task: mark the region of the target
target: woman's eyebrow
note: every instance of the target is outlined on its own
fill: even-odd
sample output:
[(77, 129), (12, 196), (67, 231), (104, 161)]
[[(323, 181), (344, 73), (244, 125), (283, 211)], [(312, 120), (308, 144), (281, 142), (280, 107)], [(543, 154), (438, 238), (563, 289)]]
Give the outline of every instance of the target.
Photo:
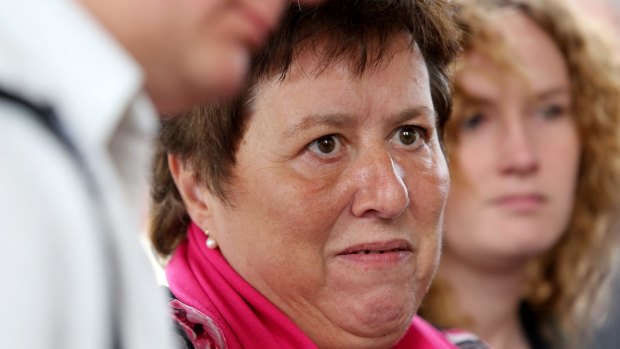
[[(298, 132), (304, 130), (309, 129), (318, 125), (324, 125), (338, 128), (353, 127), (357, 121), (357, 119), (348, 114), (340, 113), (333, 113), (331, 114), (312, 114), (304, 116), (300, 121), (288, 127), (284, 134), (288, 137), (293, 136)], [(424, 106), (420, 106), (416, 107), (408, 108), (398, 113), (389, 116), (388, 119), (392, 124), (399, 124), (414, 119), (424, 117), (428, 119), (432, 122), (435, 122), (437, 118), (436, 112), (431, 108)]]
[(300, 121), (292, 125), (285, 130), (285, 135), (289, 137), (294, 135), (298, 132), (304, 130), (309, 129), (318, 125), (324, 125), (341, 128), (347, 125), (351, 125), (355, 122), (354, 118), (346, 114), (337, 113), (333, 114), (312, 114), (304, 116)]
[(472, 105), (482, 107), (489, 107), (494, 105), (495, 103), (493, 98), (492, 97), (480, 96), (470, 93), (461, 92), (462, 98), (463, 102), (469, 105)]
[(397, 124), (403, 123), (409, 120), (420, 118), (427, 118), (430, 122), (435, 123), (437, 119), (437, 114), (435, 110), (431, 108), (424, 106), (420, 106), (416, 107), (408, 108), (390, 117), (392, 123)]
[(536, 99), (539, 101), (545, 100), (556, 96), (562, 96), (566, 95), (570, 96), (571, 92), (568, 87), (561, 86), (559, 87), (554, 87), (542, 90), (537, 93), (536, 94)]

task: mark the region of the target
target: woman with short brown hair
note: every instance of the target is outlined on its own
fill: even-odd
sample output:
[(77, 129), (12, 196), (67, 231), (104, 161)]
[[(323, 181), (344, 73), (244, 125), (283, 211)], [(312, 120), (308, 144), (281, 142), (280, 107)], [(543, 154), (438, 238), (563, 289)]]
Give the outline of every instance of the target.
[(317, 8), (290, 7), (280, 28), (255, 61), (246, 93), (234, 102), (200, 108), (185, 118), (164, 123), (155, 173), (152, 241), (163, 257), (171, 257), (166, 268), (175, 319), (184, 330), (189, 343), (197, 348), (454, 348), (447, 337), (414, 315), (429, 285), (438, 262), (442, 212), (448, 189), (448, 171), (438, 137), (450, 111), (450, 92), (444, 70), (457, 52), (459, 32), (451, 22), (449, 1), (350, 1), (330, 1)]

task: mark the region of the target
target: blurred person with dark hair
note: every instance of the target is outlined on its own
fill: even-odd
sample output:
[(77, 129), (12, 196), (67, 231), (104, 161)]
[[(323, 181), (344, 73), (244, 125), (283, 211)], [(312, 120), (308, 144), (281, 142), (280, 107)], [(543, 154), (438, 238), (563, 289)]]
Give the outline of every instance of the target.
[(260, 47), (274, 27), (286, 3), (282, 0), (206, 0), (202, 1), (122, 0), (16, 0), (4, 1), (0, 17), (0, 143), (3, 149), (0, 176), (0, 215), (3, 225), (0, 237), (2, 271), (0, 293), (0, 346), (4, 348), (168, 348), (172, 346), (161, 296), (157, 291), (152, 272), (137, 239), (150, 147), (157, 125), (156, 111), (168, 115), (178, 114), (197, 103), (234, 96), (242, 85), (252, 52)]
[(560, 2), (549, 0), (459, 1), (458, 21), (467, 32), (464, 52), (454, 66), (453, 84), (455, 91), (454, 117), (446, 126), (446, 142), (453, 179), (445, 215), (445, 246), (438, 274), (422, 307), (423, 317), (440, 326), (458, 326), (474, 332), (498, 349), (587, 348), (588, 332), (605, 314), (607, 289), (605, 285), (617, 240), (614, 236), (613, 222), (617, 213), (620, 178), (620, 88), (619, 71), (609, 48), (587, 30)]
[(433, 277), (439, 256), (442, 217), (449, 179), (439, 134), (450, 113), (451, 95), (444, 69), (457, 52), (460, 31), (452, 24), (450, 1), (340, 0), (311, 9), (290, 6), (279, 29), (255, 60), (245, 94), (231, 103), (210, 103), (179, 119), (164, 121), (154, 171), (151, 242), (167, 261), (166, 273), (172, 296), (170, 304), (187, 347), (192, 348), (455, 348), (447, 337), (414, 315)]

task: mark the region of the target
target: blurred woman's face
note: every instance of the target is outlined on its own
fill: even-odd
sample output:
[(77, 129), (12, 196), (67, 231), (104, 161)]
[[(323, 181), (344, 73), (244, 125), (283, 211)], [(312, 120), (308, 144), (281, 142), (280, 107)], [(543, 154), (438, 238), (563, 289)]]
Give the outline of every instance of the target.
[(463, 95), (463, 106), (455, 111), (457, 139), (452, 147), (453, 182), (446, 212), (446, 253), (488, 268), (514, 267), (549, 249), (561, 236), (571, 215), (574, 199), (580, 154), (580, 142), (571, 108), (571, 92), (566, 63), (551, 37), (521, 13), (511, 10), (501, 14), (495, 21), (509, 51), (508, 56), (514, 59), (520, 73), (508, 72), (492, 62), (489, 58), (474, 50), (463, 57), (464, 69), (456, 78), (456, 82)]
[[(428, 287), (437, 265), (442, 215), (449, 184), (447, 165), (439, 145), (426, 65), (419, 52), (401, 48), (389, 63), (377, 70), (369, 70), (361, 77), (351, 73), (346, 62), (336, 64), (316, 75), (321, 58), (310, 52), (301, 55), (284, 81), (268, 80), (258, 86), (246, 132), (240, 144), (229, 194), (231, 205), (227, 206), (214, 199), (209, 203), (212, 214), (206, 223), (225, 257), (237, 272), (298, 324), (303, 331), (321, 347), (357, 347), (388, 346), (396, 342), (410, 325), (411, 319)], [(397, 44), (405, 46), (407, 39), (403, 37)]]

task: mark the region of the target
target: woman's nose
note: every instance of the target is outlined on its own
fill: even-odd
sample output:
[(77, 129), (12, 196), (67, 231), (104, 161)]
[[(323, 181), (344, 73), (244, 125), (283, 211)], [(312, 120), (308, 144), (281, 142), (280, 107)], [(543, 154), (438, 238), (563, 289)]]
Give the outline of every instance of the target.
[(409, 199), (408, 190), (403, 180), (404, 173), (402, 169), (393, 159), (388, 152), (381, 154), (375, 154), (371, 157), (365, 157), (361, 164), (356, 168), (354, 182), (355, 180), (356, 189), (352, 205), (352, 212), (355, 216), (362, 217), (370, 217), (374, 216), (386, 219), (392, 219), (401, 216), (409, 205)]
[(500, 150), (498, 153), (499, 169), (502, 174), (508, 175), (525, 176), (533, 174), (537, 172), (539, 168), (539, 162), (537, 156), (536, 146), (533, 139), (532, 130), (528, 129), (528, 125), (524, 122), (516, 122), (506, 126), (497, 142)]

